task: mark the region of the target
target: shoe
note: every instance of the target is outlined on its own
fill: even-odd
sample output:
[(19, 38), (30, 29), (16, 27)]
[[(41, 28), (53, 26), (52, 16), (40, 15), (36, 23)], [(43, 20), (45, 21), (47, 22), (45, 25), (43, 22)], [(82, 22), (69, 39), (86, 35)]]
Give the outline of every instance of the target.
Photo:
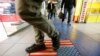
[(53, 44), (52, 45), (54, 50), (57, 51), (55, 50), (59, 49), (60, 43), (59, 36), (55, 36), (53, 37), (52, 38), (52, 42)]
[(62, 21), (63, 23), (65, 19), (63, 17)]
[(71, 24), (69, 23), (66, 25), (71, 26)]
[(70, 21), (68, 21), (67, 24), (70, 24)]
[(30, 53), (42, 50), (46, 49), (45, 44), (37, 45), (38, 44), (33, 44), (33, 45), (27, 48), (26, 47), (26, 52), (29, 53)]

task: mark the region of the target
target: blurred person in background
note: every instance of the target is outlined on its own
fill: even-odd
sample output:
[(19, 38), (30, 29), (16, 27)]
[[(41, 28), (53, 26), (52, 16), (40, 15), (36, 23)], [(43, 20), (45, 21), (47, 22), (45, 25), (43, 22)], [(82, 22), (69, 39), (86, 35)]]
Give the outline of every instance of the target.
[(61, 5), (61, 12), (64, 7), (64, 19), (66, 19), (66, 16), (68, 12), (68, 18), (67, 22), (69, 25), (71, 21), (72, 11), (73, 7), (76, 7), (76, 0), (62, 0)]
[(47, 8), (48, 14), (48, 19), (52, 19), (53, 15), (55, 19), (56, 7), (52, 0), (49, 1), (48, 2)]

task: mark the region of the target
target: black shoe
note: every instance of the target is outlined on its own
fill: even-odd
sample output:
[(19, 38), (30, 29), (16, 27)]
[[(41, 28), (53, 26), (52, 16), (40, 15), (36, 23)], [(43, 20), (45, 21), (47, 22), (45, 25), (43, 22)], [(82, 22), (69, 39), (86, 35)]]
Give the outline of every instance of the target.
[(42, 50), (46, 49), (45, 45), (43, 44), (40, 45), (34, 44), (33, 45), (27, 48), (26, 47), (26, 52), (29, 53), (30, 53)]
[(69, 23), (66, 25), (71, 26), (71, 24)]
[(62, 22), (64, 22), (64, 20), (66, 19), (62, 18)]
[(70, 24), (70, 21), (68, 21), (67, 24)]
[(59, 48), (60, 44), (59, 36), (54, 36), (56, 37), (52, 37), (52, 42), (53, 44), (52, 45), (55, 51)]

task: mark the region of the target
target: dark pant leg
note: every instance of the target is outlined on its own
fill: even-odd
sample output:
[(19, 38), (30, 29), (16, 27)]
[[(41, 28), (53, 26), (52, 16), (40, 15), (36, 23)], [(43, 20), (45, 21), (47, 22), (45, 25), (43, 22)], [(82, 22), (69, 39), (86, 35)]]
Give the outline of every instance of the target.
[(70, 9), (68, 9), (68, 19), (67, 23), (70, 23), (72, 14), (72, 8)]
[(64, 11), (64, 19), (63, 17), (62, 22), (66, 19), (67, 11), (68, 13), (67, 8), (65, 8)]
[(51, 14), (50, 18), (51, 20), (53, 16), (53, 12), (51, 10)]
[(55, 12), (53, 12), (53, 15), (55, 19), (56, 14), (55, 16)]
[(66, 19), (67, 12), (67, 8), (65, 8), (64, 11), (64, 19)]
[(48, 12), (48, 19), (52, 18), (51, 17), (51, 12)]
[(36, 28), (35, 27), (36, 33), (37, 33), (35, 37), (36, 43), (37, 44), (43, 44), (44, 42), (44, 33), (40, 30)]

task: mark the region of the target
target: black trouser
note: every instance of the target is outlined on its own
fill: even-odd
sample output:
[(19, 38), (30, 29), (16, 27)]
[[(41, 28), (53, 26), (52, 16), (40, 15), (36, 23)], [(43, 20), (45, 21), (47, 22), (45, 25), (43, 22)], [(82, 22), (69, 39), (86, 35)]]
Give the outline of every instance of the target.
[(70, 23), (72, 14), (72, 8), (68, 9), (70, 8), (64, 8), (64, 17), (63, 21), (66, 17), (66, 16), (68, 12), (68, 19), (67, 23)]

